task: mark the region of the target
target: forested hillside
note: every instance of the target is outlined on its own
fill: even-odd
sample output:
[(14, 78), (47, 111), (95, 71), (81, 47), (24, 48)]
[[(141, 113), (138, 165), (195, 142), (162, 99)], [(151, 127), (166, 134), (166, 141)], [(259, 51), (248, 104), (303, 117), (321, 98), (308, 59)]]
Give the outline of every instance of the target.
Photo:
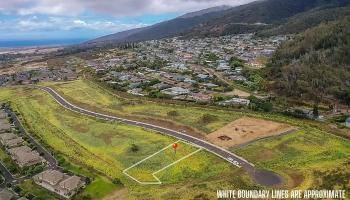
[(344, 9), (337, 9), (350, 5), (350, 0), (276, 0), (266, 0), (264, 1), (259, 1), (233, 8), (226, 14), (224, 16), (213, 19), (182, 34), (184, 38), (217, 36), (241, 33), (262, 32), (262, 35), (271, 35), (291, 33), (298, 33), (319, 24), (323, 21), (328, 21), (337, 19), (348, 14), (350, 10)]
[(303, 32), (309, 28), (317, 26), (322, 23), (336, 20), (341, 19), (347, 16), (350, 16), (350, 7), (349, 6), (345, 7), (337, 7), (313, 9), (313, 10), (296, 15), (281, 22), (272, 26), (272, 28), (266, 28), (257, 32), (257, 35), (265, 37), (267, 36), (278, 35), (293, 34)]
[(316, 106), (322, 101), (336, 98), (350, 105), (350, 16), (342, 20), (328, 23), (324, 23), (297, 36), (295, 39), (284, 44), (277, 50), (267, 68), (266, 69), (266, 75), (272, 83), (274, 89), (280, 94), (291, 97), (301, 99), (312, 99)]

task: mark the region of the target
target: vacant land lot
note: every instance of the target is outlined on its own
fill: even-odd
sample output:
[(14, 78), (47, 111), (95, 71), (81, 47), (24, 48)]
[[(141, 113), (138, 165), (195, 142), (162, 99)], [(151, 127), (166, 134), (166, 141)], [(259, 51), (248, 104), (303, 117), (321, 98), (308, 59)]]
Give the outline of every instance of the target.
[(288, 124), (279, 123), (271, 121), (254, 118), (248, 117), (243, 117), (236, 120), (214, 132), (208, 135), (207, 134), (207, 139), (211, 142), (217, 145), (222, 147), (227, 148), (248, 143), (255, 140), (259, 139), (278, 135), (296, 129)]
[[(37, 139), (57, 154), (64, 155), (67, 160), (75, 165), (66, 167), (82, 175), (90, 175), (76, 166), (82, 166), (95, 174), (103, 175), (109, 179), (100, 178), (96, 176), (95, 181), (87, 187), (84, 193), (94, 198), (98, 199), (103, 197), (117, 187), (113, 186), (108, 180), (118, 179), (128, 188), (132, 196), (141, 189), (152, 196), (159, 195), (140, 186), (134, 181), (122, 174), (123, 170), (135, 163), (169, 145), (176, 141), (176, 140), (148, 130), (123, 124), (98, 120), (81, 115), (75, 113), (64, 109), (59, 105), (47, 94), (39, 90), (22, 87), (14, 87), (0, 90), (0, 98), (2, 102), (10, 101), (11, 107), (20, 114), (20, 118), (24, 123), (29, 132), (35, 135)], [(226, 162), (207, 152), (201, 154), (196, 154), (189, 158), (191, 162), (200, 163), (200, 166), (194, 165), (188, 165), (183, 166), (182, 162), (173, 166), (176, 170), (178, 174), (185, 174), (188, 169), (197, 176), (195, 181), (200, 181), (207, 178), (209, 173), (211, 177), (217, 177), (223, 174), (236, 172), (239, 170)], [(194, 177), (190, 176), (188, 177), (160, 177), (162, 181), (181, 184)], [(133, 145), (137, 145), (137, 151), (132, 150)], [(212, 163), (216, 163), (216, 167), (210, 167)]]
[(199, 148), (193, 146), (183, 142), (179, 142), (175, 143), (179, 145), (175, 152), (171, 145), (164, 148), (144, 159), (127, 169), (125, 172), (140, 182), (147, 183), (157, 183), (162, 182), (153, 176), (157, 173), (168, 167), (168, 166), (185, 159), (191, 155), (199, 151)]
[[(348, 140), (333, 136), (327, 133), (311, 127), (299, 130), (292, 134), (285, 135), (271, 139), (258, 141), (240, 149), (232, 150), (235, 152), (253, 162), (259, 167), (272, 170), (282, 175), (286, 178), (285, 183), (288, 187), (309, 188), (317, 188), (317, 186), (332, 180), (326, 178), (321, 181), (314, 181), (320, 178), (315, 172), (317, 171), (322, 172), (331, 171), (343, 166), (350, 161), (350, 141)], [(344, 184), (342, 187), (336, 184), (328, 187), (328, 189), (335, 188), (341, 188), (346, 189)], [(342, 170), (345, 175), (350, 173), (350, 168)], [(339, 175), (338, 179), (341, 180), (344, 176), (340, 176)]]
[[(59, 106), (51, 97), (42, 91), (20, 87), (0, 88), (0, 101), (10, 101), (12, 106), (20, 115), (30, 133), (34, 134), (40, 141), (53, 151), (65, 156), (68, 163), (75, 163), (67, 168), (85, 175), (92, 173), (96, 177), (92, 184), (85, 189), (84, 194), (88, 194), (92, 199), (100, 199), (115, 190), (119, 190), (122, 186), (112, 185), (111, 179), (117, 179), (121, 181), (128, 192), (127, 196), (131, 198), (148, 199), (187, 199), (204, 198), (211, 199), (216, 198), (216, 190), (224, 188), (241, 189), (259, 189), (264, 187), (255, 184), (245, 173), (206, 151), (200, 151), (192, 156), (158, 173), (157, 177), (165, 184), (152, 186), (144, 186), (138, 184), (122, 174), (122, 170), (175, 141), (175, 140), (156, 133), (127, 125), (97, 120), (68, 111)], [(125, 112), (134, 115), (129, 110), (139, 106), (143, 108), (142, 117), (148, 117), (152, 114), (158, 117), (169, 118), (167, 114), (168, 110), (177, 110), (181, 116), (175, 116), (172, 120), (183, 117), (182, 123), (192, 125), (185, 121), (184, 113), (197, 126), (194, 122), (202, 119), (203, 114), (209, 114), (215, 116), (213, 122), (206, 124), (214, 131), (242, 116), (257, 117), (279, 121), (301, 127), (297, 132), (255, 142), (240, 149), (230, 149), (260, 167), (275, 171), (286, 179), (281, 188), (296, 188), (307, 189), (322, 184), (325, 179), (320, 179), (319, 173), (331, 174), (349, 160), (350, 154), (350, 141), (338, 137), (313, 127), (307, 122), (269, 114), (248, 113), (208, 109), (141, 102), (126, 101), (94, 88), (86, 86), (86, 90), (78, 85), (74, 87), (70, 86), (70, 98), (89, 108), (117, 114)], [(344, 175), (336, 175), (340, 180), (344, 179), (350, 168), (343, 168)], [(152, 108), (160, 109), (161, 114), (152, 113)], [(132, 143), (138, 147), (137, 151), (132, 151)], [(110, 103), (104, 103), (101, 98)], [(340, 188), (344, 186), (334, 186)], [(112, 105), (116, 105), (115, 109)]]

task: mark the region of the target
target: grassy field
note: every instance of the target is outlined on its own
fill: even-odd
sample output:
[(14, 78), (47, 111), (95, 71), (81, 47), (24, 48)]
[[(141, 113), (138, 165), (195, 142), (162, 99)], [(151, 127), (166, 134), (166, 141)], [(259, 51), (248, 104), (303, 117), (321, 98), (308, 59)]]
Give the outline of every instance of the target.
[[(122, 170), (156, 152), (174, 142), (174, 139), (143, 129), (122, 124), (97, 120), (68, 111), (61, 107), (44, 92), (23, 87), (0, 88), (0, 100), (5, 101), (11, 101), (11, 106), (20, 114), (28, 129), (32, 133), (52, 150), (64, 158), (63, 166), (77, 173), (95, 178), (81, 195), (87, 195), (95, 199), (100, 199), (114, 190), (118, 190), (124, 186), (117, 184), (113, 184), (110, 180), (119, 179), (127, 189), (129, 198), (134, 199), (210, 199), (215, 198), (216, 190), (225, 188), (236, 189), (253, 189), (264, 188), (253, 183), (251, 179), (242, 171), (230, 165), (221, 159), (203, 150), (167, 169), (158, 173), (157, 177), (165, 184), (160, 185), (148, 186), (139, 185), (122, 174)], [(180, 115), (170, 119), (186, 125), (193, 126), (204, 133), (210, 132), (219, 128), (237, 118), (244, 115), (284, 122), (301, 127), (298, 132), (273, 138), (258, 141), (240, 149), (231, 149), (235, 152), (260, 167), (275, 171), (284, 177), (285, 181), (280, 188), (307, 188), (321, 186), (328, 179), (322, 179), (318, 174), (324, 174), (325, 178), (350, 160), (350, 141), (338, 137), (310, 126), (308, 122), (270, 114), (248, 113), (208, 109), (186, 106), (177, 106), (135, 101), (129, 101), (116, 97), (85, 82), (80, 80), (66, 84), (54, 86), (73, 102), (88, 108), (123, 115), (162, 118), (168, 118), (168, 112), (176, 110)], [(208, 114), (215, 116), (213, 121), (198, 124), (202, 117)], [(345, 167), (341, 170), (345, 173), (338, 176), (339, 180), (345, 179), (350, 169)], [(161, 159), (157, 159), (151, 166), (162, 163)], [(138, 151), (132, 151), (133, 144), (137, 146)]]
[[(204, 133), (209, 133), (242, 116), (242, 113), (226, 112), (221, 110), (209, 109), (205, 109), (198, 107), (172, 105), (171, 108), (168, 104), (154, 103), (142, 101), (131, 101), (111, 95), (108, 91), (101, 90), (99, 87), (87, 81), (79, 80), (65, 84), (54, 85), (50, 84), (50, 86), (58, 91), (65, 97), (73, 102), (85, 107), (119, 115), (125, 116), (129, 116), (147, 119), (165, 120), (172, 121), (172, 122), (186, 125), (196, 129)], [(205, 116), (209, 114), (212, 115), (211, 120), (206, 121)], [(177, 115), (173, 116), (168, 114), (172, 111), (176, 111)]]
[[(76, 173), (89, 176), (94, 178), (93, 182), (83, 193), (97, 199), (99, 199), (105, 195), (121, 186), (115, 186), (107, 179), (95, 174), (100, 174), (107, 177), (111, 180), (118, 179), (129, 189), (130, 194), (136, 192), (143, 187), (122, 174), (122, 170), (176, 141), (173, 139), (154, 132), (148, 131), (141, 128), (126, 125), (118, 123), (107, 122), (86, 117), (61, 108), (48, 94), (38, 90), (20, 87), (16, 88), (0, 89), (0, 99), (4, 102), (9, 101), (12, 108), (20, 114), (20, 118), (24, 123), (29, 132), (35, 135), (37, 139), (57, 154), (64, 155), (64, 161), (63, 166)], [(173, 167), (180, 173), (184, 170), (190, 170), (196, 172), (199, 177), (197, 181), (201, 180), (201, 175), (206, 179), (207, 170), (213, 162), (219, 167), (210, 170), (211, 176), (219, 176), (223, 173), (231, 173), (239, 171), (224, 161), (206, 152), (201, 154), (196, 154), (189, 158), (193, 163), (202, 163), (201, 167), (186, 164), (184, 168), (181, 163)], [(175, 182), (173, 177), (162, 176), (161, 180), (165, 182)], [(143, 189), (143, 191), (156, 197), (159, 194)], [(132, 144), (135, 144), (139, 149), (135, 152), (131, 151)], [(188, 177), (182, 181), (188, 181), (192, 177)], [(93, 176), (88, 172), (94, 172)], [(81, 168), (89, 169), (87, 171)], [(72, 162), (75, 164), (68, 164)]]
[[(349, 140), (343, 139), (313, 128), (306, 128), (293, 134), (290, 134), (270, 140), (265, 140), (256, 142), (241, 149), (237, 149), (232, 151), (254, 162), (258, 167), (274, 171), (286, 177), (286, 183), (289, 187), (310, 188), (315, 186), (314, 179), (314, 171), (326, 171), (335, 167), (344, 165), (344, 163), (349, 162), (350, 150), (350, 144)], [(259, 148), (259, 152), (255, 150)]]

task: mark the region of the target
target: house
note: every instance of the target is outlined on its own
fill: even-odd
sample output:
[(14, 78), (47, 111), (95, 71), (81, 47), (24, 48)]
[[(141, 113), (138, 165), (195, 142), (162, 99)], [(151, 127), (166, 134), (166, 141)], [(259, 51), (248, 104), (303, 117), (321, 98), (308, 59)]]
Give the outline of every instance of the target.
[(13, 160), (21, 167), (32, 166), (43, 162), (44, 161), (37, 151), (32, 151), (32, 149), (27, 146), (19, 146), (21, 147), (17, 147), (9, 149), (8, 151)]
[(3, 189), (1, 190), (0, 188), (0, 200), (11, 200), (15, 199), (15, 194), (7, 189)]
[(211, 78), (210, 77), (209, 75), (202, 74), (198, 74), (197, 77), (199, 80), (203, 81), (207, 81)]
[(7, 113), (1, 110), (0, 111), (0, 119), (6, 119), (7, 117)]
[(209, 95), (208, 95), (201, 93), (195, 93), (191, 95), (190, 98), (192, 98), (194, 101), (199, 102), (210, 102), (212, 99), (213, 98)]
[(22, 138), (19, 137), (12, 133), (2, 133), (4, 134), (0, 134), (0, 141), (4, 146), (12, 148), (13, 147), (19, 146), (20, 145), (24, 142)]
[(3, 145), (9, 148), (17, 147), (22, 145), (24, 141), (22, 138), (18, 137), (17, 138), (10, 140), (6, 141)]
[(191, 92), (187, 89), (186, 89), (179, 87), (173, 87), (166, 89), (162, 90), (163, 93), (171, 96), (175, 96), (188, 94)]
[(166, 89), (172, 87), (170, 85), (163, 83), (160, 83), (156, 84), (150, 87), (152, 88), (161, 90)]
[(345, 124), (346, 127), (350, 128), (350, 117), (346, 119)]
[(139, 96), (144, 96), (144, 94), (140, 93), (143, 91), (142, 88), (133, 88), (135, 89), (128, 90), (127, 93)]
[(53, 170), (49, 169), (33, 177), (34, 182), (39, 185), (66, 198), (69, 198), (73, 196), (79, 189), (85, 185), (85, 184), (81, 179), (80, 177), (76, 176), (71, 176), (56, 170)]
[(202, 84), (207, 88), (213, 88), (220, 87), (218, 85), (211, 83), (205, 83), (207, 84)]
[(219, 105), (224, 106), (235, 105), (239, 105), (248, 106), (250, 104), (250, 100), (238, 98), (231, 98), (233, 99), (223, 101), (218, 103)]
[(0, 134), (0, 142), (4, 145), (5, 142), (9, 140), (16, 139), (17, 137), (15, 134), (11, 133), (2, 133), (4, 134)]
[(7, 119), (0, 119), (0, 133), (3, 133), (10, 132), (11, 128), (11, 126), (9, 122), (8, 123)]

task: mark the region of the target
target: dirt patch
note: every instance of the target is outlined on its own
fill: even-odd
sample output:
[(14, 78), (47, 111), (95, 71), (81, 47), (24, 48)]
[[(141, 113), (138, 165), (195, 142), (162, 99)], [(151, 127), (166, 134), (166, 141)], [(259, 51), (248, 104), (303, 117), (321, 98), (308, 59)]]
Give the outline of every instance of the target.
[(110, 195), (102, 199), (105, 200), (121, 200), (128, 199), (128, 190), (125, 188), (120, 190), (115, 191)]
[(288, 174), (292, 180), (292, 188), (294, 188), (298, 186), (304, 181), (304, 177), (302, 173), (297, 171), (292, 171), (288, 173)]
[[(207, 139), (211, 142), (217, 145), (222, 147), (227, 148), (244, 144), (260, 139), (278, 135), (294, 130), (296, 128), (287, 124), (279, 123), (265, 120), (261, 119), (247, 117), (243, 117), (234, 121), (222, 128), (208, 135), (207, 134)], [(231, 138), (231, 140), (224, 140), (221, 138)]]
[(232, 92), (229, 92), (225, 93), (226, 95), (237, 96), (245, 98), (251, 96), (251, 94), (249, 93), (235, 88)]
[(98, 138), (101, 138), (104, 142), (105, 144), (110, 145), (112, 141), (110, 140), (113, 138), (114, 134), (110, 133), (104, 133), (98, 136)]
[(85, 133), (89, 131), (89, 128), (84, 124), (73, 124), (72, 127), (73, 129), (81, 133)]

